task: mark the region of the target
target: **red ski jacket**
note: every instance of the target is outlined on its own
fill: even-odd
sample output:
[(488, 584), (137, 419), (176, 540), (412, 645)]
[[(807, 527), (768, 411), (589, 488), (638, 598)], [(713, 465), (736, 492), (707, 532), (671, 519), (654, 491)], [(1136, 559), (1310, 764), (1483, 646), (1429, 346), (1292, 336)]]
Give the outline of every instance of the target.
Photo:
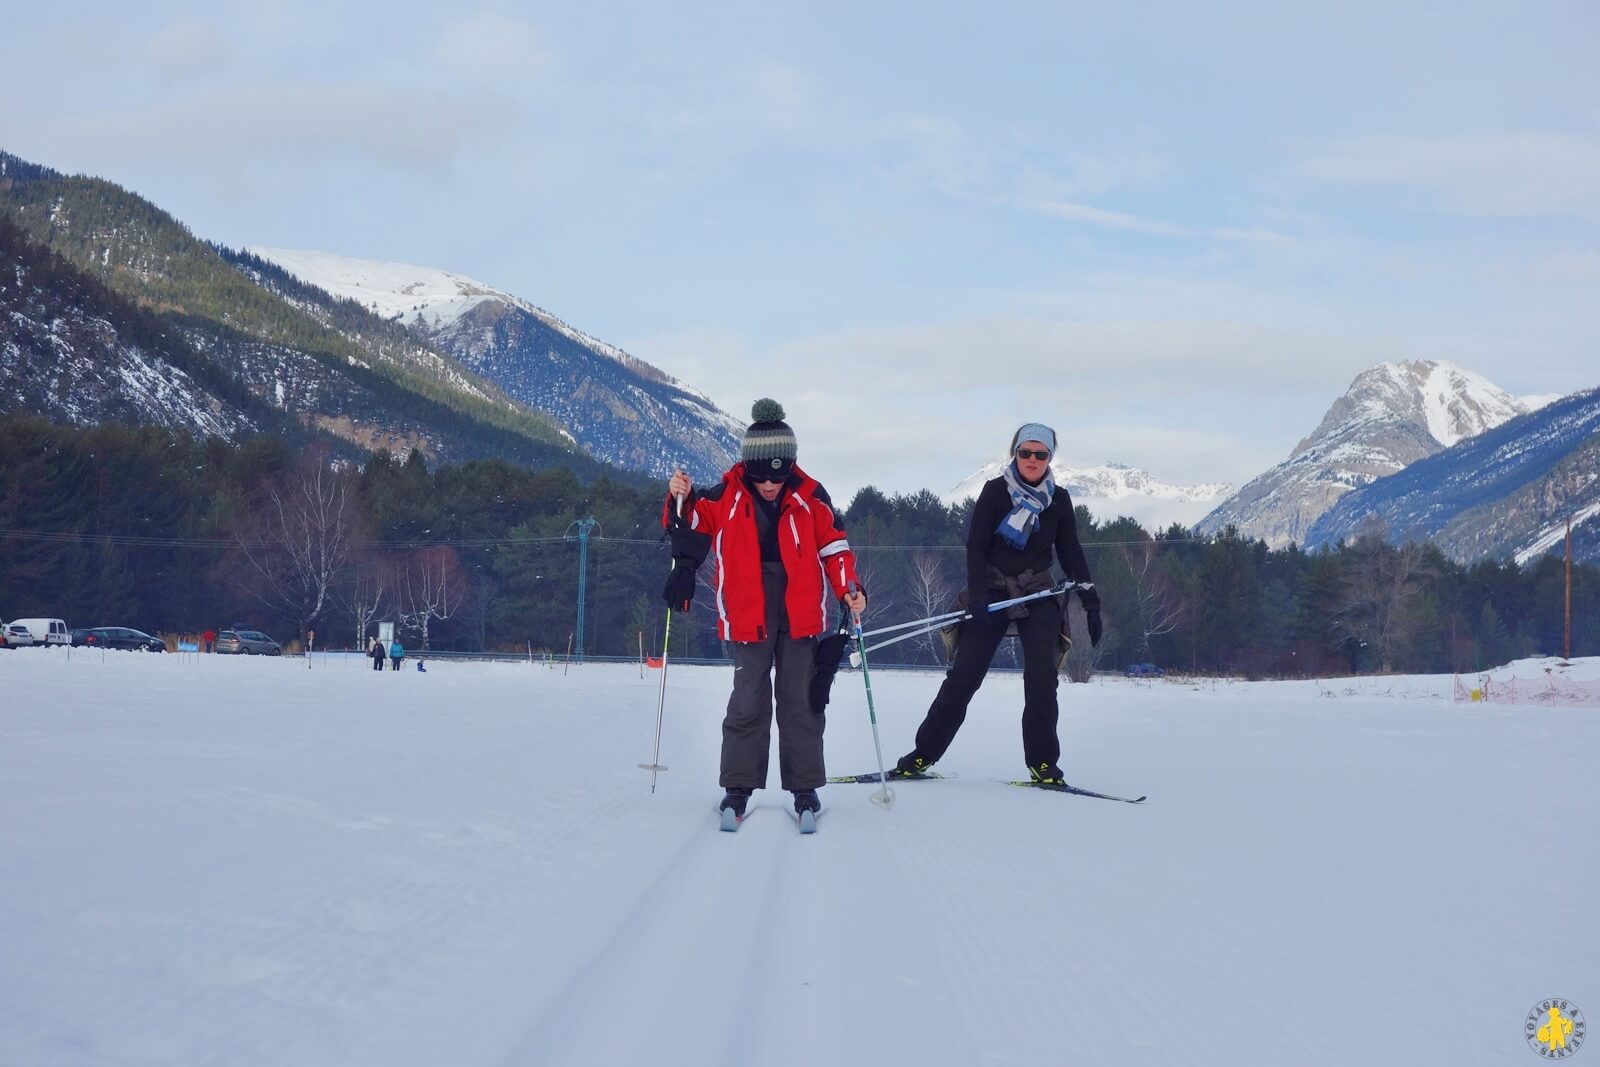
[[(815, 637), (826, 627), (829, 598), (841, 599), (858, 580), (853, 553), (827, 496), (819, 483), (796, 466), (779, 496), (778, 542), (787, 578), (785, 602), (791, 638)], [(685, 527), (710, 538), (709, 554), (714, 563), (712, 585), (720, 639), (742, 642), (765, 640), (765, 594), (762, 580), (759, 536), (751, 490), (744, 480), (744, 467), (741, 462), (728, 471), (718, 485), (706, 491), (695, 490), (685, 506)], [(669, 495), (663, 507), (662, 525), (670, 526), (674, 502)]]

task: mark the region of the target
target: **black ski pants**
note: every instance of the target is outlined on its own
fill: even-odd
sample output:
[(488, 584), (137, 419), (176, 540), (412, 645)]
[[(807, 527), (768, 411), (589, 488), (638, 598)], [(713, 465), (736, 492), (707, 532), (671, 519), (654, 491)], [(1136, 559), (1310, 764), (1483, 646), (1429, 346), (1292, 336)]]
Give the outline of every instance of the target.
[[(1061, 754), (1057, 730), (1059, 711), (1057, 694), (1060, 647), (1057, 641), (1062, 621), (1060, 603), (1053, 597), (1028, 604), (1029, 616), (1015, 620), (1022, 651), (1024, 684), (1022, 729), (1025, 758), (1029, 767), (1057, 763)], [(964, 721), (970, 701), (982, 684), (1007, 627), (1002, 619), (993, 627), (971, 619), (963, 622), (955, 658), (917, 733), (914, 754), (933, 764), (944, 755)]]
[(785, 790), (816, 789), (825, 783), (823, 751), (824, 716), (811, 711), (808, 689), (815, 669), (816, 638), (791, 639), (784, 601), (787, 579), (782, 564), (763, 564), (766, 638), (761, 641), (732, 643), (734, 682), (724, 721), (719, 783), (724, 788), (766, 788), (774, 707), (779, 733), (780, 781)]

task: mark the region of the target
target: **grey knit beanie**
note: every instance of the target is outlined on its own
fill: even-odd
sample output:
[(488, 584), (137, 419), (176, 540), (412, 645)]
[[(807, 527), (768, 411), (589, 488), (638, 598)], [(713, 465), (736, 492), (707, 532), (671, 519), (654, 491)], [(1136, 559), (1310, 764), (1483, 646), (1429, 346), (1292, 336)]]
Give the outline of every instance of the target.
[(1014, 453), (1022, 442), (1032, 440), (1044, 444), (1053, 455), (1056, 450), (1056, 435), (1053, 429), (1039, 423), (1028, 423), (1020, 427), (1014, 434), (1009, 450)]
[(756, 401), (752, 408), (752, 423), (746, 430), (742, 440), (741, 457), (748, 467), (754, 464), (763, 468), (770, 466), (775, 470), (793, 463), (797, 456), (797, 442), (792, 428), (784, 422), (785, 412), (781, 405), (768, 397)]

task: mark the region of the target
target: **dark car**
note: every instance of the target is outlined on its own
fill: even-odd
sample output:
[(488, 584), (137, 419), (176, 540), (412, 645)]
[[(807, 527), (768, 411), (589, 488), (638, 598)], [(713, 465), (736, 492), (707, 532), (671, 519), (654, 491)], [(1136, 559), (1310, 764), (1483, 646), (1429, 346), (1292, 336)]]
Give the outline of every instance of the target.
[(216, 653), (229, 654), (258, 655), (280, 655), (282, 646), (270, 637), (258, 631), (245, 629), (234, 629), (219, 632), (215, 648)]
[(91, 631), (87, 629), (79, 628), (70, 631), (70, 645), (74, 647), (82, 647), (85, 643), (85, 638)]
[(83, 633), (82, 647), (162, 652), (166, 651), (165, 641), (138, 630), (121, 627), (100, 627), (89, 629)]
[(1152, 663), (1137, 663), (1129, 666), (1126, 670), (1127, 677), (1142, 678), (1160, 678), (1164, 676), (1164, 669)]

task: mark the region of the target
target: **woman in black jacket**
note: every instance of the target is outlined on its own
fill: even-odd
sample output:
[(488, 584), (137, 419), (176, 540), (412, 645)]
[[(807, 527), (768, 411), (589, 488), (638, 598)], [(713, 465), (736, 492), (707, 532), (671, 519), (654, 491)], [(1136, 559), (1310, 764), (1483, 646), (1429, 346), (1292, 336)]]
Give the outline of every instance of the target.
[[(1022, 719), (1024, 753), (1032, 779), (1044, 783), (1061, 783), (1057, 690), (1063, 611), (1062, 598), (1046, 597), (990, 614), (988, 604), (1051, 588), (1051, 555), (1071, 580), (1088, 585), (1092, 580), (1077, 536), (1073, 506), (1066, 488), (1055, 486), (1049, 465), (1057, 440), (1052, 428), (1032, 422), (1021, 427), (1012, 439), (1011, 460), (1000, 477), (987, 481), (975, 502), (967, 543), (967, 597), (972, 616), (961, 624), (954, 660), (916, 735), (916, 747), (898, 761), (894, 774), (904, 777), (924, 772), (945, 754), (965, 718), (970, 700), (981, 685), (1000, 642), (1013, 624), (1022, 646), (1025, 700)], [(1099, 596), (1092, 587), (1077, 590), (1087, 614), (1091, 643), (1098, 645), (1102, 627)]]

